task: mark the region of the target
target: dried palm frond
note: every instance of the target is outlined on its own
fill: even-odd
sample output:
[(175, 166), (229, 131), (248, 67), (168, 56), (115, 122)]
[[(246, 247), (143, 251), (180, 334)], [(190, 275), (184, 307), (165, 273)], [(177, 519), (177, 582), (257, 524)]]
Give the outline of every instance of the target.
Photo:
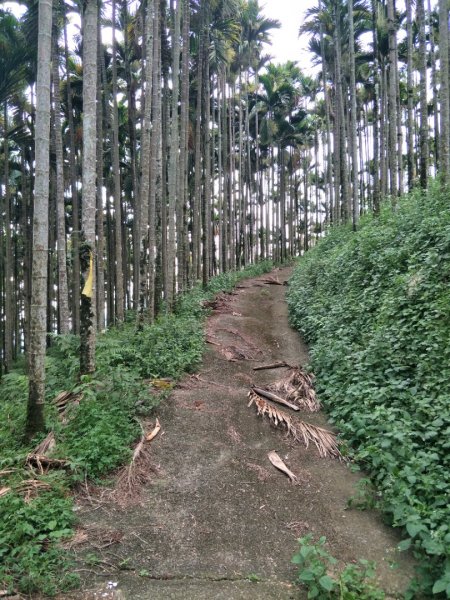
[(150, 446), (146, 441), (147, 434), (144, 432), (140, 440), (135, 447), (130, 463), (119, 470), (113, 494), (120, 504), (125, 505), (132, 503), (139, 503), (141, 488), (151, 480), (156, 470), (151, 463)]
[(312, 376), (306, 373), (299, 368), (292, 368), (290, 374), (286, 377), (279, 380), (267, 386), (268, 390), (284, 394), (286, 400), (291, 402), (302, 408), (309, 410), (311, 412), (316, 412), (320, 410), (321, 406), (314, 389)]
[(38, 455), (44, 455), (51, 451), (56, 445), (55, 436), (53, 431), (51, 431), (41, 443), (33, 450), (33, 454)]
[(14, 487), (14, 491), (24, 496), (25, 503), (30, 501), (30, 500), (38, 495), (40, 491), (44, 491), (49, 490), (51, 486), (46, 482), (36, 479), (28, 479), (22, 481)]
[(274, 406), (267, 401), (251, 391), (248, 395), (250, 399), (248, 406), (255, 404), (257, 410), (257, 414), (261, 416), (267, 416), (276, 427), (280, 426), (285, 428), (288, 435), (292, 437), (296, 442), (303, 443), (307, 449), (312, 441), (318, 450), (321, 457), (330, 457), (342, 459), (335, 434), (330, 431), (292, 417), (283, 411)]
[(26, 466), (32, 469), (37, 468), (39, 473), (43, 474), (45, 472), (50, 468), (65, 468), (69, 467), (68, 461), (61, 459), (51, 458), (45, 455), (33, 452), (28, 455), (26, 461)]

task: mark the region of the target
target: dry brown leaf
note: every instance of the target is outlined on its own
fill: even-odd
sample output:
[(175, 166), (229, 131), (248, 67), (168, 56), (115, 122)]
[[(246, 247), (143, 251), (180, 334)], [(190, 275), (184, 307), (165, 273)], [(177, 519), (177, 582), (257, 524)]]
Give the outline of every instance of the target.
[(342, 460), (343, 458), (339, 450), (339, 446), (335, 434), (330, 431), (292, 417), (256, 394), (252, 390), (248, 395), (250, 399), (248, 406), (255, 404), (257, 410), (257, 414), (261, 416), (267, 416), (272, 423), (277, 427), (284, 427), (287, 433), (297, 442), (303, 443), (307, 449), (312, 441), (318, 450), (321, 457), (332, 457)]
[(145, 439), (146, 442), (150, 442), (152, 440), (157, 436), (161, 429), (161, 426), (158, 418), (156, 421), (154, 429), (148, 434), (147, 435)]
[(288, 476), (292, 483), (297, 481), (297, 476), (288, 468), (280, 457), (275, 451), (271, 451), (268, 455), (270, 461), (277, 469), (281, 471)]

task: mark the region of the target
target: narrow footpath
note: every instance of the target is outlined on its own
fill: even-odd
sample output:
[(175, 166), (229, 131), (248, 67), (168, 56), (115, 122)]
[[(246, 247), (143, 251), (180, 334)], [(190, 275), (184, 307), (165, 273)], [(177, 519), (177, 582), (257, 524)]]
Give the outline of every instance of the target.
[[(162, 427), (161, 432), (151, 443), (152, 463), (156, 471), (142, 493), (141, 500), (124, 508), (110, 502), (82, 501), (78, 508), (83, 528), (111, 532), (111, 540), (84, 550), (85, 562), (79, 574), (86, 578), (84, 597), (79, 591), (74, 597), (87, 599), (112, 598), (126, 600), (290, 600), (306, 598), (306, 592), (294, 585), (297, 567), (290, 562), (298, 547), (297, 539), (303, 535), (326, 536), (330, 553), (346, 563), (363, 558), (377, 561), (380, 579), (390, 598), (398, 597), (412, 574), (411, 560), (395, 550), (399, 538), (374, 511), (347, 510), (347, 502), (354, 493), (359, 476), (338, 460), (321, 458), (313, 444), (307, 449), (287, 438), (266, 419), (258, 416), (254, 406), (248, 407), (247, 395), (252, 384), (264, 386), (280, 378), (286, 369), (254, 371), (255, 366), (283, 361), (294, 366), (307, 363), (307, 349), (296, 332), (288, 326), (285, 286), (264, 284), (267, 275), (244, 282), (214, 310), (207, 323), (208, 346), (201, 369), (195, 376), (187, 376), (156, 412)], [(268, 452), (276, 451), (298, 479), (295, 485), (269, 462)], [(300, 419), (329, 428), (324, 414), (300, 412)], [(275, 270), (271, 275), (283, 283), (290, 275), (291, 269)]]

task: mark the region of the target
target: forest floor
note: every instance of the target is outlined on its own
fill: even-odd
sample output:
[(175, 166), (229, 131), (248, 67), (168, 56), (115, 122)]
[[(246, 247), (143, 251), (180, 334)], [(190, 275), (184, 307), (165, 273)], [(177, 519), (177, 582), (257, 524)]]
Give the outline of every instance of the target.
[[(154, 473), (150, 482), (136, 497), (126, 502), (113, 501), (100, 492), (87, 492), (76, 502), (82, 531), (85, 535), (85, 543), (75, 548), (80, 562), (78, 571), (84, 581), (84, 591), (68, 597), (87, 600), (106, 598), (126, 600), (235, 600), (266, 599), (281, 600), (306, 598), (306, 592), (293, 584), (298, 569), (290, 561), (298, 546), (297, 539), (310, 532), (316, 538), (326, 535), (328, 551), (345, 564), (363, 558), (376, 561), (380, 582), (390, 597), (397, 597), (406, 586), (413, 573), (412, 558), (395, 550), (400, 539), (375, 511), (348, 509), (347, 504), (361, 475), (352, 473), (345, 464), (331, 458), (322, 459), (313, 445), (307, 449), (288, 439), (265, 419), (258, 417), (254, 406), (247, 407), (250, 385), (267, 385), (286, 373), (285, 369), (254, 371), (255, 366), (282, 361), (294, 365), (304, 365), (308, 358), (307, 349), (296, 332), (289, 327), (283, 285), (266, 285), (264, 276), (245, 281), (221, 303), (207, 320), (208, 347), (198, 374), (185, 377), (156, 412), (163, 429), (150, 445)], [(268, 452), (276, 451), (298, 478), (296, 485), (269, 463)], [(323, 427), (329, 427), (324, 413), (300, 414), (304, 420)], [(281, 282), (288, 280), (291, 269), (280, 269), (271, 274)]]

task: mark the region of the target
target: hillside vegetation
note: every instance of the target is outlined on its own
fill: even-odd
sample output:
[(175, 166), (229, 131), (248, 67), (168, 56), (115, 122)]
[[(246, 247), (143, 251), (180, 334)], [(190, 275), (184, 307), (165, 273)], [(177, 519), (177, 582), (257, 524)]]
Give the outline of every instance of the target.
[(420, 574), (414, 588), (418, 598), (427, 593), (450, 595), (450, 468), (450, 194), (435, 186), (427, 193), (416, 192), (401, 200), (394, 212), (387, 204), (379, 217), (364, 217), (356, 234), (347, 227), (337, 227), (302, 259), (292, 278), (288, 298), (291, 321), (311, 345), (311, 366), (317, 378), (317, 388), (333, 422), (337, 425), (356, 460), (369, 474), (375, 486), (380, 504), (394, 525), (403, 528), (404, 540), (400, 545), (403, 550), (411, 547), (419, 558)]

